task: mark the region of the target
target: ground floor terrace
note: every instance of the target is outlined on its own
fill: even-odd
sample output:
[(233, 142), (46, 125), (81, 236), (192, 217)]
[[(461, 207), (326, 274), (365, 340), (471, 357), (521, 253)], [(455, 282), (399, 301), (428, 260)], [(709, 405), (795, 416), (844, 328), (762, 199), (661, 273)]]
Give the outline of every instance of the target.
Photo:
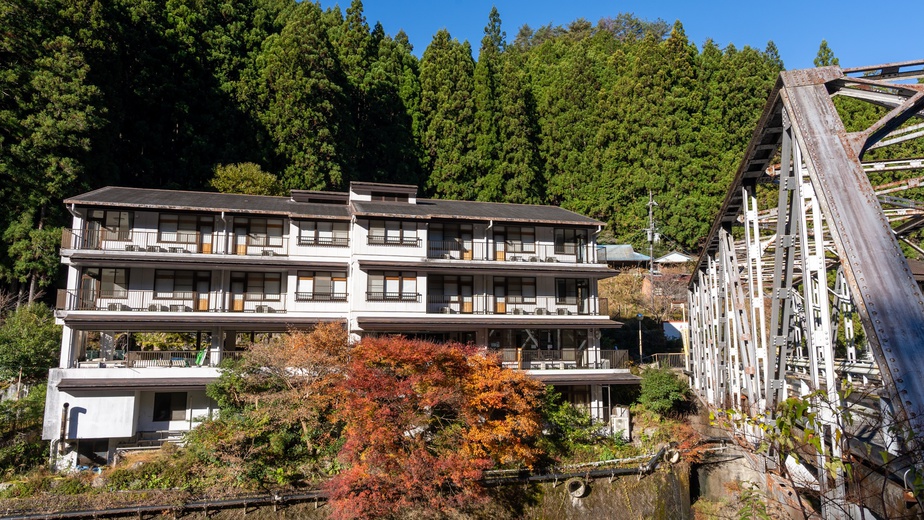
[[(251, 345), (278, 340), (286, 331), (282, 326), (265, 330), (233, 330), (220, 327), (165, 331), (163, 326), (136, 330), (77, 330), (65, 328), (68, 347), (62, 355), (62, 368), (51, 370), (43, 438), (52, 441), (52, 451), (69, 454), (66, 460), (73, 463), (112, 460), (121, 449), (142, 448), (180, 439), (201, 420), (216, 412), (216, 405), (206, 394), (206, 386), (219, 377), (221, 364), (226, 360), (241, 358)], [(477, 328), (465, 331), (376, 330), (361, 331), (361, 335), (401, 335), (440, 342), (451, 341), (481, 345), (497, 355), (504, 366), (523, 371), (547, 385), (552, 385), (569, 402), (585, 410), (605, 428), (620, 430), (610, 424), (624, 388), (639, 384), (626, 367), (627, 351), (600, 349), (596, 330), (587, 328), (565, 329), (530, 328), (493, 329)]]

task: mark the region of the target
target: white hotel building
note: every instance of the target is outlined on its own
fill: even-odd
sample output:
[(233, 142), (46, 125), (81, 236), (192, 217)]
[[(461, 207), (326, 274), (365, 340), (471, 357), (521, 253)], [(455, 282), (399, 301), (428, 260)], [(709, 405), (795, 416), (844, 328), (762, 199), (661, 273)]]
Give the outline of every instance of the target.
[[(615, 273), (596, 259), (595, 238), (603, 223), (556, 207), (425, 199), (416, 198), (416, 187), (353, 182), (348, 193), (293, 191), (290, 197), (279, 197), (108, 187), (65, 200), (74, 224), (64, 233), (61, 255), (68, 272), (66, 289), (59, 291), (56, 318), (64, 328), (59, 368), (50, 370), (43, 438), (52, 441), (52, 452), (75, 458), (77, 453), (102, 464), (120, 447), (154, 445), (187, 431), (216, 408), (204, 390), (218, 376), (221, 359), (236, 356), (250, 344), (291, 328), (308, 328), (321, 321), (340, 321), (355, 335), (398, 333), (427, 339), (471, 342), (498, 351), (505, 363), (557, 388), (573, 402), (587, 407), (596, 419), (610, 420), (610, 386), (639, 382), (624, 367), (626, 351), (600, 349), (600, 329), (620, 326), (609, 318), (606, 303), (597, 296), (597, 281)], [(173, 340), (166, 351), (163, 337)]]

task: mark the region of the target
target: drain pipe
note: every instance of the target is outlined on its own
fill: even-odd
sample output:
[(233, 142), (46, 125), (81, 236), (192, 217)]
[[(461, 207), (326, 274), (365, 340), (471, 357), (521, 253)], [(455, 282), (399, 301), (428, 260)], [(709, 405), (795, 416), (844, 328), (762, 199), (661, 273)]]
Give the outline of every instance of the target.
[(583, 472), (557, 473), (534, 475), (523, 472), (518, 476), (486, 480), (481, 482), (485, 487), (490, 487), (530, 482), (564, 481), (573, 478), (609, 478), (634, 475), (640, 476), (649, 474), (657, 468), (667, 449), (666, 445), (660, 449), (649, 461), (637, 468), (617, 468), (596, 470)]
[(63, 405), (62, 410), (60, 424), (60, 432), (58, 445), (58, 449), (59, 455), (64, 455), (64, 444), (66, 439), (67, 423), (68, 417), (69, 403), (65, 402)]

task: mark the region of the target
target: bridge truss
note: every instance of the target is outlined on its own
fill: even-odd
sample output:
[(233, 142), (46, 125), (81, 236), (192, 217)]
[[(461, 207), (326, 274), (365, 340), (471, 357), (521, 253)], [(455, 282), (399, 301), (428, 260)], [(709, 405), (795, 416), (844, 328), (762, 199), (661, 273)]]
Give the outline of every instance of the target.
[[(692, 387), (708, 405), (737, 415), (736, 433), (755, 444), (761, 442), (787, 398), (808, 396), (826, 440), (811, 462), (819, 491), (842, 505), (846, 499), (843, 472), (831, 471), (831, 460), (843, 460), (847, 432), (845, 381), (870, 390), (878, 404), (878, 431), (867, 440), (895, 455), (919, 454), (903, 467), (918, 464), (924, 437), (924, 299), (914, 275), (919, 263), (907, 260), (902, 248), (924, 256), (924, 250), (915, 240), (924, 226), (924, 195), (924, 157), (903, 157), (910, 141), (924, 139), (924, 86), (915, 80), (924, 77), (924, 60), (853, 69), (831, 67), (781, 72), (709, 236), (690, 285), (690, 355), (688, 361)], [(839, 111), (869, 103), (875, 106), (878, 119), (864, 129), (847, 129)], [(846, 515), (830, 509), (825, 517)]]

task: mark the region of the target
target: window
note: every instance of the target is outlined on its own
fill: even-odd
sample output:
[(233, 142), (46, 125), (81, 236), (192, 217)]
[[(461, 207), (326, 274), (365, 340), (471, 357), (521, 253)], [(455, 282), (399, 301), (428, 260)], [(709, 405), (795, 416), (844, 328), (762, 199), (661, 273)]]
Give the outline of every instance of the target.
[(240, 288), (244, 288), (244, 296), (246, 300), (255, 301), (276, 301), (280, 300), (281, 290), (281, 273), (250, 273), (232, 272), (231, 277), (232, 293), (236, 293)]
[(309, 221), (307, 222), (301, 222), (299, 226), (299, 232), (298, 245), (304, 245), (349, 246), (349, 222), (315, 221)]
[(235, 217), (234, 222), (235, 243), (240, 245), (244, 244), (244, 237), (246, 237), (246, 245), (252, 246), (275, 247), (283, 247), (284, 223), (283, 219), (247, 218)]
[(374, 245), (391, 245), (414, 246), (419, 245), (419, 240), (417, 234), (417, 222), (389, 221), (370, 221), (368, 243)]
[(573, 279), (556, 279), (556, 304), (570, 304), (572, 305), (577, 303), (577, 280)]
[(419, 301), (419, 295), (417, 292), (417, 283), (416, 272), (382, 271), (369, 271), (368, 284), (367, 301), (409, 301), (414, 302)]
[(115, 211), (93, 210), (89, 212), (88, 220), (88, 229), (92, 231), (99, 230), (101, 239), (105, 240), (124, 241), (131, 241), (132, 213), (125, 211)]
[(566, 254), (571, 255), (576, 254), (579, 247), (587, 244), (587, 231), (580, 229), (555, 229), (555, 254)]
[(506, 297), (506, 303), (536, 303), (536, 283), (535, 278), (517, 277), (494, 277), (495, 297)]
[(298, 284), (296, 294), (296, 301), (346, 301), (347, 297), (347, 272), (320, 272), (298, 271)]
[(189, 244), (193, 244), (198, 243), (200, 233), (211, 235), (214, 225), (214, 217), (210, 216), (182, 215), (170, 214), (160, 214), (158, 229), (159, 233), (158, 240), (162, 242), (169, 242)]
[(172, 392), (168, 393), (154, 393), (153, 421), (157, 422), (168, 421), (179, 421), (186, 420), (187, 396), (187, 392)]
[(403, 202), (408, 202), (409, 198), (408, 194), (398, 194), (383, 192), (379, 192), (373, 191), (370, 197), (372, 201), (380, 201)]
[(504, 231), (504, 238), (507, 250), (511, 252), (526, 253), (533, 253), (536, 251), (535, 246), (535, 232), (534, 228), (528, 227), (513, 227), (507, 226)]
[(201, 293), (204, 287), (204, 292), (208, 292), (208, 287), (210, 276), (209, 272), (182, 271), (164, 270), (155, 270), (155, 279), (154, 298), (179, 299), (192, 299), (194, 292), (198, 289)]
[(98, 296), (101, 298), (116, 298), (120, 299), (128, 297), (128, 270), (121, 268), (87, 268), (84, 274), (83, 291), (89, 293), (98, 290)]

